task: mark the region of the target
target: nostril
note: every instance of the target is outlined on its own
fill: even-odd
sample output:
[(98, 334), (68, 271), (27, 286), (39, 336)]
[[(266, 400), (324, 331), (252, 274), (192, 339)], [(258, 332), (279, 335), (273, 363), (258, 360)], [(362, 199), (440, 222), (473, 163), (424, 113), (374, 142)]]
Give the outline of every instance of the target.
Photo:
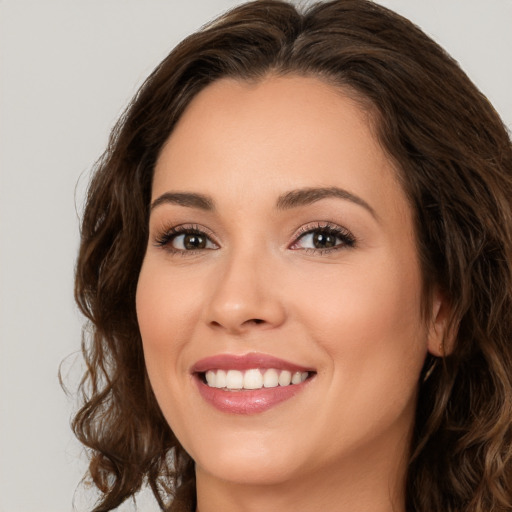
[(247, 327), (251, 325), (258, 325), (266, 323), (266, 321), (262, 319), (256, 318), (252, 319), (251, 319), (244, 321), (242, 325)]
[(263, 326), (269, 324), (266, 320), (258, 318), (254, 318), (243, 321), (242, 323), (230, 322), (223, 323), (215, 320), (213, 320), (209, 323), (210, 327), (217, 329), (219, 328), (224, 329), (235, 332), (241, 332), (256, 326), (262, 325)]

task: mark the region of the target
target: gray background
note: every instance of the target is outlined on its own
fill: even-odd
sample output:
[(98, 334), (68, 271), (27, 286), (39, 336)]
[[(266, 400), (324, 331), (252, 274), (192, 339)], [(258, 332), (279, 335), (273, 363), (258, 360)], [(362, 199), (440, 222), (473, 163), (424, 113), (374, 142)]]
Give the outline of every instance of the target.
[[(75, 490), (85, 468), (85, 457), (68, 429), (73, 400), (64, 395), (56, 378), (60, 361), (71, 385), (80, 373), (80, 359), (76, 354), (80, 341), (81, 319), (72, 300), (74, 260), (78, 242), (78, 217), (91, 167), (105, 146), (110, 128), (143, 79), (179, 40), (217, 14), (240, 2), (233, 0), (0, 0), (0, 508), (0, 512), (70, 512), (74, 498), (77, 511), (87, 510), (88, 493)], [(512, 0), (384, 0), (380, 1), (413, 20), (457, 58), (472, 79), (491, 100), (510, 128), (512, 124)], [(149, 498), (142, 499), (139, 510), (158, 510)], [(120, 508), (133, 511), (132, 502)]]

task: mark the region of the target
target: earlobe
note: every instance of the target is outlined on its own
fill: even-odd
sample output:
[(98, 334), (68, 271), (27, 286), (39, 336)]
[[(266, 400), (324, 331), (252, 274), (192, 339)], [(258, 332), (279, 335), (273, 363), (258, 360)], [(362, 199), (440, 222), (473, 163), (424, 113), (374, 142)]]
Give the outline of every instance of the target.
[(449, 302), (441, 291), (437, 287), (433, 294), (431, 312), (431, 316), (429, 324), (428, 343), (428, 352), (434, 356), (442, 358), (450, 354), (453, 350), (455, 338), (453, 331), (450, 325), (451, 309)]

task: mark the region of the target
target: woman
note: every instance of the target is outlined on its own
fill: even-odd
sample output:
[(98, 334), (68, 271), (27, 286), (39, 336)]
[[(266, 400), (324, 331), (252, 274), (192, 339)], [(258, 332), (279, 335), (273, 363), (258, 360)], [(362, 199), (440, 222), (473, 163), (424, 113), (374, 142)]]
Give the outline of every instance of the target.
[(112, 510), (148, 482), (162, 510), (211, 510), (504, 511), (512, 507), (511, 471), (512, 371), (512, 151), (510, 138), (494, 109), (449, 56), (409, 21), (366, 0), (340, 0), (313, 5), (303, 13), (283, 1), (257, 1), (240, 6), (182, 42), (149, 77), (119, 123), (91, 182), (83, 222), (76, 280), (76, 300), (91, 323), (91, 337), (83, 342), (88, 369), (83, 385), (84, 404), (72, 423), (78, 438), (91, 449), (90, 476), (103, 495), (94, 511)]

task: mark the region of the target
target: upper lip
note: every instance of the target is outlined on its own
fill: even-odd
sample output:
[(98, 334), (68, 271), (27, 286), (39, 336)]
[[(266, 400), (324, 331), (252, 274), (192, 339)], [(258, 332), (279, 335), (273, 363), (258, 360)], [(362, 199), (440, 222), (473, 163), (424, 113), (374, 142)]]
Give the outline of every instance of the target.
[(267, 354), (257, 353), (248, 353), (243, 355), (225, 354), (220, 354), (204, 358), (196, 362), (192, 368), (192, 373), (203, 373), (209, 370), (220, 369), (227, 370), (231, 369), (242, 370), (255, 369), (253, 368), (267, 369), (288, 370), (293, 372), (298, 371), (302, 372), (309, 371), (314, 371), (312, 368), (294, 363)]

